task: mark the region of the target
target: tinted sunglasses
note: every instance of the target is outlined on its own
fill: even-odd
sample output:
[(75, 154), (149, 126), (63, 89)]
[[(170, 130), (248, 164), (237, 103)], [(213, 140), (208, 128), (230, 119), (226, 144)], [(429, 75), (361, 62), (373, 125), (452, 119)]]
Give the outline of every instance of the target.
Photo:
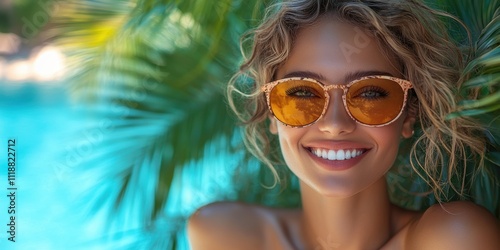
[(363, 77), (352, 81), (345, 85), (326, 85), (314, 79), (299, 77), (295, 77), (282, 79), (265, 84), (261, 89), (266, 95), (266, 100), (270, 111), (279, 121), (285, 125), (293, 127), (303, 127), (311, 125), (318, 121), (326, 112), (330, 98), (328, 91), (335, 89), (340, 89), (344, 91), (342, 97), (345, 109), (352, 119), (361, 124), (370, 127), (378, 127), (387, 125), (395, 121), (402, 113), (407, 101), (408, 90), (413, 88), (411, 82), (394, 77), (381, 75)]

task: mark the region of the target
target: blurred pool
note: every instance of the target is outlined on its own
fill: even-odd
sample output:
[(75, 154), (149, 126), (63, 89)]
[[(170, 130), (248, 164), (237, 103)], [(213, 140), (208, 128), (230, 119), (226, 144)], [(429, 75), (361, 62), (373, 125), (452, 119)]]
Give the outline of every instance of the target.
[[(0, 249), (74, 249), (81, 243), (96, 236), (92, 227), (99, 226), (83, 223), (83, 217), (78, 214), (78, 208), (74, 206), (79, 185), (70, 185), (72, 181), (61, 175), (55, 164), (67, 146), (78, 123), (75, 112), (68, 99), (66, 90), (63, 85), (55, 83), (42, 85), (33, 83), (12, 83), (0, 82), (0, 198), (0, 244)], [(16, 233), (15, 242), (8, 241), (8, 225), (10, 216), (8, 212), (7, 187), (7, 143), (8, 139), (15, 139), (16, 161)]]

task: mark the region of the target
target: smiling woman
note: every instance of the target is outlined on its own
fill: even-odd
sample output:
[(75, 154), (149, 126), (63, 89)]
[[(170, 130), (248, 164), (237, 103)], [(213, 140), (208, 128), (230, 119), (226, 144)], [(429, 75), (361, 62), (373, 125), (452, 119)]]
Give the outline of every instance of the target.
[[(456, 109), (457, 89), (460, 85), (461, 55), (438, 20), (438, 14), (417, 1), (327, 1), (298, 0), (284, 2), (271, 7), (267, 18), (253, 33), (253, 49), (228, 89), (230, 105), (246, 125), (247, 147), (276, 173), (269, 155), (272, 151), (269, 136), (277, 136), (285, 164), (299, 178), (302, 201), (302, 209), (275, 209), (238, 203), (215, 203), (199, 209), (189, 220), (188, 231), (193, 249), (476, 249), (480, 244), (482, 249), (498, 249), (500, 229), (494, 216), (481, 206), (465, 201), (445, 202), (446, 190), (452, 189), (461, 196), (467, 196), (465, 174), (481, 172), (486, 148), (486, 139), (481, 135), (484, 128), (473, 120), (461, 117), (449, 121), (444, 118)], [(388, 192), (386, 176), (398, 156), (400, 142), (414, 137), (411, 166), (429, 185), (440, 203), (422, 211), (407, 210), (392, 204)], [(253, 78), (255, 84), (252, 94), (239, 90), (237, 80), (242, 76)], [(238, 95), (248, 98), (243, 111), (234, 99)], [(424, 154), (416, 155), (422, 148)], [(463, 181), (457, 185), (454, 179)], [(442, 174), (449, 177), (443, 181)]]

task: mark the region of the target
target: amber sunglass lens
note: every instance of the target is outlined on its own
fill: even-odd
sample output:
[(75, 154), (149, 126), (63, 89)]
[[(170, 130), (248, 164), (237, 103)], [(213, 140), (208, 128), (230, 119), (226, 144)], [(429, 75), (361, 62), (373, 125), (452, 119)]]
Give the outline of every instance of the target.
[(390, 122), (396, 118), (401, 111), (404, 101), (404, 91), (398, 83), (392, 80), (386, 79), (370, 78), (357, 82), (350, 87), (346, 97), (347, 107), (354, 118), (360, 122), (369, 125), (381, 125)]
[(276, 85), (270, 92), (269, 100), (272, 112), (277, 119), (286, 124), (292, 126), (304, 126), (315, 122), (321, 115), (325, 106), (325, 94), (323, 88), (317, 83), (307, 80), (287, 80)]

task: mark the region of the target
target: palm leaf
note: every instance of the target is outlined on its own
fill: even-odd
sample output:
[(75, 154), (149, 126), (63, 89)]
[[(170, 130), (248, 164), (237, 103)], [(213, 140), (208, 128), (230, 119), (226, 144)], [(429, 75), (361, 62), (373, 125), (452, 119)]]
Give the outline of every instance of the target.
[(466, 116), (479, 121), (487, 128), (486, 135), (490, 142), (486, 156), (487, 160), (484, 171), (474, 178), (474, 185), (471, 191), (471, 199), (487, 208), (500, 218), (500, 170), (500, 166), (497, 155), (500, 149), (499, 137), (500, 139), (500, 121), (500, 94), (499, 90), (500, 82), (498, 73), (500, 69), (500, 1), (496, 0), (476, 1), (455, 1), (439, 0), (431, 4), (456, 16), (468, 28), (469, 34), (462, 28), (454, 24), (449, 20), (449, 27), (454, 27), (451, 31), (455, 39), (464, 49), (464, 54), (468, 55), (462, 77), (465, 81), (461, 86), (460, 93), (463, 98), (458, 104), (458, 110), (448, 115), (447, 119), (452, 119), (458, 116)]
[(479, 89), (479, 96), (473, 99), (460, 101), (460, 106), (458, 111), (450, 115), (450, 118), (460, 115), (472, 115), (495, 112), (499, 110), (500, 96), (497, 91), (500, 83), (498, 79), (498, 73), (500, 69), (500, 1), (494, 0), (489, 1), (451, 2), (448, 6), (450, 12), (457, 15), (467, 26), (471, 30), (472, 46), (472, 52), (463, 73), (466, 80), (462, 86), (464, 95), (472, 88)]
[[(229, 155), (231, 147), (239, 147), (241, 140), (234, 120), (229, 113), (223, 96), (225, 83), (237, 68), (239, 57), (238, 38), (256, 18), (251, 10), (260, 8), (260, 2), (208, 1), (102, 1), (69, 1), (64, 3), (63, 11), (56, 17), (56, 40), (67, 52), (72, 61), (73, 74), (69, 78), (72, 84), (74, 96), (84, 104), (84, 110), (92, 116), (92, 122), (83, 131), (100, 128), (103, 134), (102, 142), (96, 145), (80, 167), (85, 169), (81, 177), (85, 180), (93, 179), (96, 188), (90, 189), (90, 195), (97, 198), (87, 207), (92, 215), (113, 201), (112, 217), (119, 220), (128, 219), (124, 224), (140, 226), (147, 232), (154, 232), (153, 228), (167, 220), (184, 220), (193, 210), (182, 211), (180, 193), (186, 193), (186, 186), (176, 184), (188, 172), (196, 184), (214, 180), (208, 179), (202, 174), (220, 170), (221, 166), (214, 166), (205, 160), (211, 157)], [(177, 233), (183, 224), (168, 223), (170, 229), (164, 232), (171, 237), (163, 237), (163, 242), (151, 242), (147, 244), (163, 244), (174, 248), (183, 241)], [(197, 202), (193, 207), (202, 205), (218, 197), (211, 197)], [(193, 172), (193, 164), (199, 168)], [(198, 169), (203, 165), (210, 169)], [(227, 171), (226, 177), (233, 172)]]

